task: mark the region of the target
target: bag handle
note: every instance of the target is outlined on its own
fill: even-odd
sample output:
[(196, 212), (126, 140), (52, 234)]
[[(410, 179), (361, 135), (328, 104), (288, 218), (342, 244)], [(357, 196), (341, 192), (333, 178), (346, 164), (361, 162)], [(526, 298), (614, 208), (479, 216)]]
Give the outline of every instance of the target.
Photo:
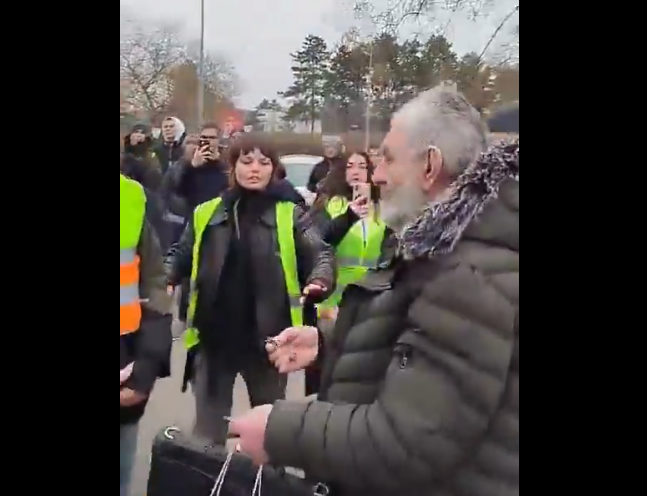
[[(229, 452), (224, 462), (212, 488), (209, 496), (221, 496), (222, 489), (224, 488), (224, 482), (235, 453)], [(262, 496), (262, 483), (264, 466), (262, 464), (258, 469), (250, 496)], [(327, 485), (322, 483), (318, 483), (312, 488), (313, 496), (328, 496), (330, 491)], [(181, 430), (173, 425), (165, 429), (163, 434), (165, 438), (172, 441)], [(237, 435), (228, 434), (226, 439), (238, 439)]]
[[(223, 464), (212, 489), (209, 496), (220, 496), (222, 491), (228, 470), (234, 455), (234, 452), (229, 452)], [(250, 496), (262, 496), (262, 488), (263, 468), (262, 464), (258, 470), (255, 479), (251, 494)]]

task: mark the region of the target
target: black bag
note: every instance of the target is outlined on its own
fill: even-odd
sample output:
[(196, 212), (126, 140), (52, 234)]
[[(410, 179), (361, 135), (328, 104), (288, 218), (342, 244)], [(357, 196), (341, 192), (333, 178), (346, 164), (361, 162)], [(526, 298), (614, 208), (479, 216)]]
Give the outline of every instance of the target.
[[(168, 428), (159, 433), (153, 444), (147, 492), (147, 496), (320, 496), (325, 496), (329, 494), (326, 487), (320, 485), (316, 487), (293, 475), (287, 474), (283, 471), (266, 466), (262, 468), (261, 487), (256, 489), (256, 494), (253, 493), (259, 471), (259, 467), (253, 465), (249, 458), (241, 454), (229, 455), (227, 448), (223, 446), (215, 446), (205, 447), (190, 436), (174, 428)], [(214, 487), (222, 471), (224, 474), (224, 481), (220, 492), (215, 492)], [(230, 457), (229, 467), (224, 466)]]

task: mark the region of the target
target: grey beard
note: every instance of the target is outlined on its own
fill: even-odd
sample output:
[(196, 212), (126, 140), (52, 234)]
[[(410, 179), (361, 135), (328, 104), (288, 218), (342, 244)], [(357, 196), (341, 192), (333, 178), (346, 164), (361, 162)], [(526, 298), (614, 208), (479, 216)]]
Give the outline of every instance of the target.
[(421, 213), (429, 201), (422, 191), (415, 185), (403, 186), (388, 200), (381, 201), (380, 210), (381, 218), (390, 229), (397, 233), (403, 229), (407, 224), (415, 220)]

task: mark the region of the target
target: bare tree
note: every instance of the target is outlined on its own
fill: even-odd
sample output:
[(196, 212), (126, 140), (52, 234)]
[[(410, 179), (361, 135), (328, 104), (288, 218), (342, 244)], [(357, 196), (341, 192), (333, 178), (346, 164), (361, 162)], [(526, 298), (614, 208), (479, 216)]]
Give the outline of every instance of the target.
[(120, 79), (126, 82), (128, 90), (124, 99), (135, 108), (140, 109), (153, 118), (163, 112), (168, 103), (172, 93), (172, 81), (169, 76), (172, 69), (183, 62), (185, 56), (183, 44), (178, 38), (175, 30), (170, 26), (155, 26), (138, 22), (123, 20), (121, 24), (120, 47)]
[[(374, 24), (379, 27), (379, 31), (397, 35), (401, 28), (412, 23), (424, 24), (427, 34), (430, 28), (437, 31), (441, 14), (446, 20), (448, 15), (459, 14), (472, 20), (488, 17), (503, 6), (496, 0), (379, 0), (351, 0), (356, 19), (368, 19)], [(485, 57), (490, 49), (495, 46), (504, 49), (507, 59), (518, 61), (519, 29), (519, 6), (517, 2), (505, 15), (481, 50), (481, 60)], [(496, 44), (501, 34), (508, 34), (508, 39), (500, 45)], [(511, 30), (509, 28), (514, 22), (515, 28)]]
[[(226, 58), (217, 53), (211, 52), (206, 52), (204, 60), (204, 71), (203, 78), (206, 91), (210, 93), (216, 98), (222, 100), (230, 100), (239, 94), (240, 82), (234, 67)], [(186, 59), (197, 65), (199, 58), (199, 45), (196, 43), (189, 43), (186, 53)]]
[(363, 18), (370, 18), (375, 25), (379, 26), (381, 31), (396, 34), (403, 25), (418, 22), (426, 23), (435, 21), (439, 13), (460, 13), (467, 14), (469, 18), (475, 19), (488, 13), (490, 8), (494, 5), (496, 0), (384, 0), (376, 2), (372, 0), (353, 0), (353, 7), (356, 17)]
[[(483, 60), (486, 54), (493, 43), (499, 35), (506, 25), (515, 15), (518, 15), (520, 8), (518, 4), (510, 10), (497, 26), (483, 48), (479, 56), (479, 60)], [(517, 36), (517, 46), (518, 44), (518, 36), (519, 30), (518, 25), (514, 31)]]
[[(176, 69), (188, 63), (196, 63), (199, 57), (194, 43), (188, 42), (180, 36), (181, 26), (173, 24), (153, 24), (131, 17), (121, 17), (120, 22), (120, 77), (122, 85), (122, 100), (127, 104), (145, 113), (149, 118), (154, 119), (166, 111), (174, 95), (174, 86), (176, 79)], [(205, 58), (204, 73), (205, 90), (216, 99), (229, 100), (237, 94), (238, 80), (233, 66), (223, 57), (214, 53), (208, 53)]]
[(505, 43), (501, 46), (501, 50), (497, 55), (497, 62), (502, 65), (509, 66), (518, 66), (520, 61), (520, 47), (519, 26), (518, 22), (510, 32), (511, 41)]

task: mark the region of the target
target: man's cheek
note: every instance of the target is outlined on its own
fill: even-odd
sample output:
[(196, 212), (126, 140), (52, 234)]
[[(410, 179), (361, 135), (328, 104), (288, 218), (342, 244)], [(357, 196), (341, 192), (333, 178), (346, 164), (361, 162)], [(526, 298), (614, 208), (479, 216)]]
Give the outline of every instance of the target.
[(386, 183), (389, 189), (392, 190), (398, 187), (399, 187), (402, 182), (401, 178), (397, 176), (387, 172), (386, 177)]

